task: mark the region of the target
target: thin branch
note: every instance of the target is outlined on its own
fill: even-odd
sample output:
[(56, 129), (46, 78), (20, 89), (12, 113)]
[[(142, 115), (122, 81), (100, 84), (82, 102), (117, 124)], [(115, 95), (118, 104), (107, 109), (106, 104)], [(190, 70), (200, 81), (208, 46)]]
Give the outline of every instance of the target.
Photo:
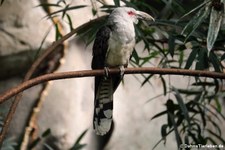
[[(10, 98), (23, 91), (29, 88), (42, 83), (52, 80), (56, 80), (72, 78), (88, 77), (97, 76), (101, 76), (105, 74), (104, 70), (84, 70), (82, 71), (63, 72), (59, 73), (53, 73), (40, 76), (24, 82), (0, 95), (0, 104), (6, 101)], [(125, 74), (136, 74), (145, 73), (150, 74), (171, 75), (181, 75), (190, 76), (205, 77), (214, 78), (225, 79), (225, 73), (214, 72), (206, 71), (191, 70), (183, 69), (179, 69), (159, 68), (148, 67), (144, 67), (142, 68), (129, 68), (125, 69)], [(115, 74), (120, 73), (120, 69), (114, 68), (116, 69), (109, 69), (109, 74)]]

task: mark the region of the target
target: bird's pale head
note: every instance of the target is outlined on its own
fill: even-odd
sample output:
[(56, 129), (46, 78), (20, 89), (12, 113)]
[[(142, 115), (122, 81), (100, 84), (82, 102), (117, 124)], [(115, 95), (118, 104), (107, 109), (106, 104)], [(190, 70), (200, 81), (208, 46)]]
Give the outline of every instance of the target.
[(128, 7), (117, 7), (119, 8), (115, 8), (112, 12), (109, 17), (109, 21), (110, 21), (115, 23), (116, 22), (122, 21), (121, 20), (129, 22), (134, 22), (132, 23), (137, 24), (139, 19), (147, 21), (153, 20), (154, 22), (154, 18), (150, 15), (144, 12), (135, 10), (134, 8)]

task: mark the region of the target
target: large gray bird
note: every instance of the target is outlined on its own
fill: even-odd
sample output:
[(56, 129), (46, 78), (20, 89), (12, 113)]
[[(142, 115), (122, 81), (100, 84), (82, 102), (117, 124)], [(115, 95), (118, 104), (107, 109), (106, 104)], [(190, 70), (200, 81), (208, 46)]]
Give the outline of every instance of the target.
[[(113, 94), (122, 79), (123, 75), (124, 67), (127, 67), (130, 58), (134, 48), (135, 44), (135, 33), (134, 24), (138, 24), (138, 19), (149, 20), (154, 20), (153, 17), (144, 12), (138, 11), (132, 8), (126, 7), (119, 7), (114, 9), (108, 18), (107, 24), (98, 31), (96, 37), (93, 48), (93, 52), (92, 69), (106, 69), (106, 76), (104, 77), (101, 76), (95, 77), (95, 88), (94, 109), (94, 113), (93, 124), (96, 134), (101, 135), (105, 135), (110, 130), (112, 122), (113, 97)], [(107, 68), (114, 68), (118, 66), (121, 70), (121, 74), (115, 75), (108, 75)]]

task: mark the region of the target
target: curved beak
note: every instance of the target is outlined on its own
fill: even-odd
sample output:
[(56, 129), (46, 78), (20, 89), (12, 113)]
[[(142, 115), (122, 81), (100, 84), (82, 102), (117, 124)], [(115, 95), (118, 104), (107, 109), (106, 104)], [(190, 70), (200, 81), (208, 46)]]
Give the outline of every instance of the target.
[(140, 11), (136, 11), (137, 16), (138, 18), (143, 20), (146, 21), (152, 21), (150, 20), (155, 21), (155, 19), (150, 15), (144, 12)]

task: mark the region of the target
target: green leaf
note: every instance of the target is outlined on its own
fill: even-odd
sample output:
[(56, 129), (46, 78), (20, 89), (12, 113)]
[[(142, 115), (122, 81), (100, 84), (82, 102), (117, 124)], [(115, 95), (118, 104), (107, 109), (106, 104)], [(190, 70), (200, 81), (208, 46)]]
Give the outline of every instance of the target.
[(53, 12), (49, 14), (48, 15), (48, 16), (52, 16), (58, 13), (63, 12), (63, 14), (68, 11), (69, 11), (82, 8), (86, 7), (86, 5), (82, 5), (69, 7), (69, 5), (68, 5), (63, 9), (61, 9), (57, 11)]
[(33, 148), (45, 138), (51, 134), (51, 130), (50, 129), (46, 129), (48, 130), (44, 131), (44, 133), (42, 133), (41, 137), (37, 137), (31, 144), (30, 142), (29, 149), (32, 149)]
[(225, 58), (225, 53), (221, 56), (220, 60), (223, 61)]
[(187, 108), (182, 97), (181, 96), (179, 92), (176, 88), (173, 87), (172, 89), (175, 93), (175, 96), (177, 101), (179, 105), (181, 110), (182, 110), (184, 117), (189, 125), (190, 125), (191, 120), (190, 119)]
[(169, 48), (169, 52), (172, 58), (174, 56), (175, 46), (175, 39), (174, 35), (170, 34), (169, 37), (169, 42), (168, 40)]
[(217, 111), (221, 113), (222, 109), (221, 103), (219, 102), (218, 98), (215, 98), (216, 105), (217, 109)]
[(89, 130), (85, 130), (78, 138), (73, 146), (70, 150), (79, 150), (86, 146), (86, 144), (80, 144), (81, 139), (82, 139), (87, 132)]
[(62, 39), (62, 35), (59, 30), (58, 25), (59, 24), (55, 24), (56, 37), (55, 38), (56, 41), (60, 39), (61, 37)]
[(88, 130), (87, 128), (78, 138), (75, 144), (75, 145), (79, 143), (80, 143), (81, 140), (87, 132)]
[[(208, 51), (211, 51), (216, 40), (220, 29), (221, 23), (223, 19), (224, 13), (224, 9), (219, 10), (215, 10), (215, 9), (213, 6), (211, 9), (210, 20), (208, 32), (207, 39), (207, 47)], [(224, 6), (223, 3), (222, 6)]]
[(207, 4), (205, 8), (201, 8), (197, 14), (197, 15), (194, 16), (184, 28), (181, 34), (183, 35), (186, 34), (186, 38), (185, 41), (187, 40), (202, 22), (208, 17), (210, 10), (208, 5)]
[(63, 7), (58, 4), (52, 3), (42, 3), (36, 6), (37, 7), (41, 6), (44, 7)]
[(173, 125), (176, 139), (177, 145), (178, 149), (179, 147), (182, 143), (182, 142), (178, 129), (177, 125), (175, 121), (175, 116), (171, 113), (169, 111), (168, 116), (169, 114), (169, 119), (170, 119)]
[(72, 20), (70, 16), (67, 14), (66, 14), (70, 28), (70, 32), (71, 31), (74, 29), (73, 26)]
[(167, 87), (165, 79), (164, 80), (163, 76), (160, 76), (161, 82), (162, 80), (163, 89), (164, 97), (167, 93)]
[(150, 53), (149, 56), (140, 58), (142, 60), (143, 60), (140, 65), (141, 66), (142, 66), (151, 60), (152, 59), (157, 57), (155, 56), (157, 56), (161, 53), (158, 51), (154, 51)]
[(164, 139), (166, 137), (168, 133), (167, 132), (168, 125), (166, 124), (165, 124), (161, 126), (161, 135)]
[(113, 0), (115, 5), (115, 6), (120, 7), (120, 0)]
[(151, 119), (152, 120), (161, 116), (167, 114), (167, 110), (163, 111), (153, 116)]
[(97, 10), (94, 8), (92, 8), (92, 13), (94, 17), (97, 13)]
[(150, 78), (154, 76), (154, 74), (152, 74), (148, 75), (146, 78), (145, 76), (145, 80), (142, 82), (141, 86), (145, 86), (143, 85), (146, 84), (148, 81), (149, 83)]
[(62, 12), (62, 18), (64, 18), (64, 16), (65, 16), (68, 9), (70, 5), (68, 3), (68, 6), (67, 4)]
[(28, 149), (31, 149), (35, 147), (36, 145), (37, 147), (37, 144), (41, 142), (41, 138), (39, 137), (35, 139), (28, 147)]
[(204, 48), (200, 48), (199, 51), (197, 59), (198, 60), (196, 64), (196, 68), (194, 69), (199, 70), (203, 70), (208, 68), (209, 66), (209, 62), (208, 64), (209, 61), (207, 55), (207, 50)]
[(220, 63), (219, 59), (212, 50), (209, 54), (209, 59), (211, 62), (216, 72), (222, 72), (221, 64)]
[(194, 49), (196, 48), (192, 49), (192, 51), (189, 56), (186, 63), (185, 68), (185, 69), (189, 69), (193, 63), (196, 58), (196, 57), (198, 53), (198, 49)]
[(60, 4), (61, 2), (66, 5), (66, 1), (64, 0), (58, 0), (57, 4)]
[(182, 89), (176, 89), (180, 92), (179, 93), (188, 95), (192, 95), (201, 94), (202, 92), (202, 90), (194, 89), (189, 89), (191, 90), (187, 89), (188, 90)]
[(225, 144), (225, 140), (220, 136), (209, 129), (206, 129), (209, 133), (218, 139), (223, 143), (221, 144)]
[(212, 119), (210, 115), (208, 118), (209, 122), (211, 122), (213, 126), (216, 130), (216, 131), (220, 137), (222, 134), (221, 128), (220, 125), (222, 125), (217, 122), (215, 122), (213, 118)]
[(205, 110), (203, 110), (198, 104), (196, 105), (199, 111), (202, 121), (204, 128), (206, 125), (206, 121), (205, 116), (206, 118)]
[(180, 51), (179, 58), (178, 63), (179, 61), (179, 68), (181, 68), (184, 61), (184, 51), (182, 51), (184, 50)]
[(194, 12), (201, 8), (205, 5), (211, 1), (212, 0), (207, 0), (209, 1), (206, 1), (203, 3), (199, 5), (187, 13), (182, 16), (179, 20), (180, 20)]
[(134, 61), (136, 65), (140, 66), (139, 65), (139, 61), (140, 59), (136, 50), (135, 48), (132, 54), (132, 59), (133, 57), (135, 61)]
[(47, 129), (42, 135), (42, 137), (45, 137), (51, 134), (51, 130), (49, 129)]
[(215, 95), (219, 92), (220, 88), (220, 85), (218, 79), (214, 79), (215, 90), (213, 91), (215, 91)]
[(175, 114), (174, 113), (176, 109), (177, 111), (176, 104), (174, 104), (173, 100), (169, 99), (168, 99), (166, 103), (167, 111), (167, 122), (169, 123), (167, 123), (170, 128), (174, 125), (173, 124), (170, 118), (169, 113), (171, 114)]
[[(165, 140), (165, 138), (161, 138), (153, 147), (152, 150), (154, 150), (161, 142)], [(166, 137), (167, 136), (175, 130), (173, 129), (172, 129), (167, 133)]]

